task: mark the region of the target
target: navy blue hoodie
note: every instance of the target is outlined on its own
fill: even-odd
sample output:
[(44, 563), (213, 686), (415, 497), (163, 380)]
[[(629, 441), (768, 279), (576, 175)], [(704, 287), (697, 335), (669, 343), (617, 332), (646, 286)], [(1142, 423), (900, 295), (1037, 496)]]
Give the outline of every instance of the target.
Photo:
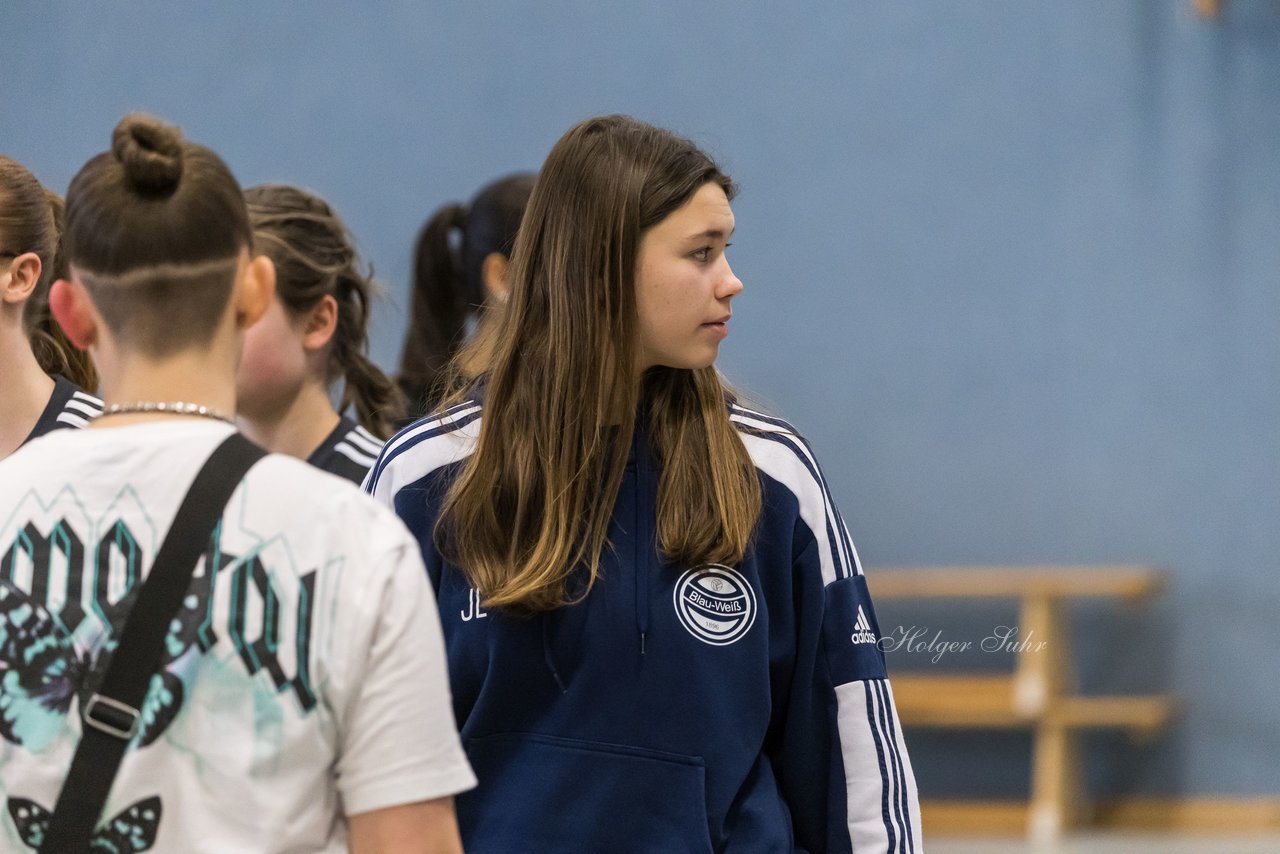
[(807, 443), (785, 422), (736, 406), (730, 412), (763, 483), (764, 507), (748, 553), (737, 567), (672, 565), (656, 547), (655, 512), (659, 471), (639, 427), (615, 507), (599, 578), (583, 602), (529, 618), (485, 610), (459, 569), (442, 558), (432, 541), (442, 497), (477, 442), (482, 406), (469, 402), (406, 428), (388, 442), (366, 481), (365, 490), (392, 506), (418, 539), (437, 595), (446, 642), (455, 713), (480, 787), (457, 798), (458, 816), (467, 852), (859, 852), (918, 852), (921, 840), (916, 788), (886, 676), (878, 626), (855, 550)]

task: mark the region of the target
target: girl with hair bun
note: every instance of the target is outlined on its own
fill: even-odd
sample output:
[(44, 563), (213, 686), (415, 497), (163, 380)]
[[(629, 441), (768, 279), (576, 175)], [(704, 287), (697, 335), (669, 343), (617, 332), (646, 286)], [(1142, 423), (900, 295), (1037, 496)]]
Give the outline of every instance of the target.
[[(505, 303), (509, 292), (508, 273), (510, 253), (536, 177), (535, 173), (516, 173), (493, 181), (480, 190), (468, 205), (453, 203), (441, 207), (425, 223), (415, 246), (411, 316), (402, 354), (398, 379), (415, 416), (422, 416), (438, 402), (448, 381), (446, 367), (467, 341), (471, 332), (486, 332), (494, 325), (485, 318), (493, 309)], [(461, 370), (473, 376), (480, 371), (492, 346), (487, 344), (472, 349)]]
[(0, 154), (0, 365), (0, 459), (24, 444), (55, 429), (84, 426), (101, 411), (101, 401), (86, 392), (97, 387), (96, 375), (87, 354), (72, 347), (48, 310), (50, 284), (62, 275), (61, 237), (63, 214), (62, 200), (42, 186), (24, 166)]
[[(288, 185), (266, 184), (249, 188), (245, 194), (257, 249), (271, 259), (276, 269), (276, 298), (261, 322), (248, 330), (237, 378), (237, 407), (240, 426), (247, 436), (269, 450), (290, 454), (359, 484), (405, 411), (400, 389), (366, 356), (367, 330), (374, 283), (359, 267), (359, 260), (345, 226), (325, 200), (309, 192)], [(341, 378), (344, 390), (338, 408), (333, 405), (329, 388)], [(353, 405), (359, 423), (339, 413)]]
[(555, 144), (539, 174), (511, 256), (510, 292), (481, 375), (459, 383), (437, 413), (392, 437), (366, 481), (366, 489), (396, 511), (418, 538), (440, 604), (457, 719), (481, 785), (458, 799), (459, 822), (468, 852), (919, 852), (922, 846), (916, 788), (889, 686), (876, 618), (857, 554), (811, 449), (791, 424), (743, 405), (714, 367), (741, 284), (728, 263), (734, 183), (688, 139), (624, 116), (607, 116), (578, 123)]
[[(160, 632), (152, 657), (126, 650), (140, 626), (130, 612), (191, 567), (154, 565), (198, 472), (235, 434), (236, 369), (245, 334), (273, 305), (276, 270), (268, 257), (254, 254), (254, 231), (241, 188), (220, 157), (156, 118), (134, 113), (117, 124), (110, 149), (87, 161), (68, 190), (64, 242), (68, 267), (50, 291), (50, 307), (71, 342), (92, 352), (101, 375), (104, 413), (83, 430), (56, 430), (0, 462), (0, 803), (0, 846), (2, 850), (176, 852), (459, 852), (452, 796), (475, 784), (452, 718), (435, 600), (414, 540), (399, 521), (353, 486), (285, 454), (266, 454), (239, 477), (185, 589), (174, 589), (174, 615), (138, 614)], [(110, 774), (83, 747), (122, 737), (124, 754), (102, 800), (94, 800), (80, 770), (101, 781)], [(145, 696), (126, 703), (102, 681), (130, 667)]]

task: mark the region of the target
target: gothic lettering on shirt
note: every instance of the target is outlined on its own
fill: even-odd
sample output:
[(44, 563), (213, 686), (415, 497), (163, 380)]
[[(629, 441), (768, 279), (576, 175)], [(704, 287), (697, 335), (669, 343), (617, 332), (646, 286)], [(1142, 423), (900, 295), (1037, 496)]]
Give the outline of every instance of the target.
[[(85, 540), (65, 518), (42, 530), (34, 522), (22, 525), (10, 543), (0, 543), (0, 705), (0, 736), (10, 742), (23, 743), (21, 714), (67, 715), (74, 695), (82, 699), (101, 677), (102, 664), (114, 649), (149, 560), (125, 521), (117, 520), (87, 549)], [(181, 707), (185, 690), (172, 665), (190, 654), (207, 654), (224, 634), (248, 675), (264, 672), (277, 692), (292, 692), (303, 714), (317, 706), (309, 666), (316, 580), (314, 570), (300, 576), (271, 572), (257, 553), (242, 558), (221, 550), (221, 525), (214, 533), (165, 641), (160, 682), (149, 694), (138, 745), (149, 745), (169, 725)], [(227, 620), (220, 626), (214, 620), (215, 582), (220, 579), (216, 595), (227, 598)], [(290, 598), (295, 602), (291, 620), (281, 604)], [(290, 626), (293, 637), (284, 636)]]

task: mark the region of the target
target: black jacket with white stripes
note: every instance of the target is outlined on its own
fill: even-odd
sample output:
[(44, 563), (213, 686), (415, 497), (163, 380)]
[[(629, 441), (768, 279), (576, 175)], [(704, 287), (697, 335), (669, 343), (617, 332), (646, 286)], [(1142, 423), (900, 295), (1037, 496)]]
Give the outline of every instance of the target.
[(383, 442), (357, 423), (344, 416), (336, 427), (307, 460), (312, 465), (360, 485), (382, 449)]
[(73, 383), (61, 376), (54, 376), (55, 386), (52, 394), (33, 429), (24, 441), (24, 443), (58, 429), (71, 428), (82, 428), (102, 413), (103, 405), (101, 400), (89, 394)]

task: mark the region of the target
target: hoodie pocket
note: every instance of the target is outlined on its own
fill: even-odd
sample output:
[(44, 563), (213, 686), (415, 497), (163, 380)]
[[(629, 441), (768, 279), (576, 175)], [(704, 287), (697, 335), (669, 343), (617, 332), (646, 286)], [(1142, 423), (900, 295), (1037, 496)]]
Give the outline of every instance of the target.
[(479, 782), (478, 788), (457, 797), (457, 812), (468, 854), (491, 852), (571, 852), (575, 854), (706, 854), (711, 851), (705, 800), (705, 767), (701, 757), (534, 734), (506, 733), (469, 739), (466, 750)]

